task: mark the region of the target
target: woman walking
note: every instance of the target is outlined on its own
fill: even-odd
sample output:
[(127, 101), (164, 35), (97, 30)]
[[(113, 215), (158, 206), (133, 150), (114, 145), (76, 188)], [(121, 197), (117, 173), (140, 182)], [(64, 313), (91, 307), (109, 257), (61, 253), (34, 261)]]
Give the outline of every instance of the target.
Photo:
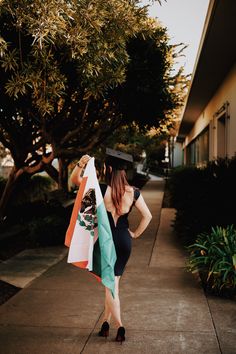
[[(134, 187), (129, 185), (127, 179), (125, 170), (127, 162), (126, 159), (122, 158), (122, 153), (111, 150), (113, 155), (108, 155), (105, 162), (104, 171), (106, 184), (100, 184), (101, 190), (103, 195), (111, 229), (117, 257), (114, 270), (115, 276), (115, 296), (113, 298), (109, 289), (105, 287), (105, 308), (103, 322), (99, 335), (105, 337), (109, 336), (109, 324), (112, 316), (118, 329), (116, 337), (116, 341), (121, 342), (125, 340), (125, 329), (122, 322), (121, 315), (119, 295), (119, 280), (123, 273), (131, 252), (132, 240), (139, 237), (147, 227), (152, 217), (150, 212), (139, 190)], [(83, 155), (71, 175), (71, 181), (78, 186), (82, 180), (81, 174), (83, 169), (89, 160), (91, 156)], [(133, 206), (137, 208), (141, 214), (142, 218), (137, 228), (133, 231), (129, 230), (128, 216)]]

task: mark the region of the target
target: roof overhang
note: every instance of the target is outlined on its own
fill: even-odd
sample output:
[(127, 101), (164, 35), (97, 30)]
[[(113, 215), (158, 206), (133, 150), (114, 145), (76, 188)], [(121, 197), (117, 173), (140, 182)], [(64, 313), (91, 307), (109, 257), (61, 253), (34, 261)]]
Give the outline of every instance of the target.
[(235, 41), (236, 31), (236, 0), (210, 0), (203, 31), (196, 60), (189, 92), (183, 112), (182, 119), (179, 130), (179, 136), (186, 136), (192, 128), (195, 122), (206, 106), (235, 62), (236, 58), (236, 45)]

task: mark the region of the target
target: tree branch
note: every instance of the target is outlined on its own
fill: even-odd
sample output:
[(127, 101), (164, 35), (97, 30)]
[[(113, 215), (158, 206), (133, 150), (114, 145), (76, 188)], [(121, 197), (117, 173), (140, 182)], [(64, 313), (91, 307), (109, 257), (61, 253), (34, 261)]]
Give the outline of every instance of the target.
[(116, 119), (115, 123), (112, 124), (106, 129), (105, 121), (96, 131), (93, 131), (93, 133), (90, 139), (89, 139), (85, 145), (80, 144), (79, 147), (74, 147), (62, 149), (58, 149), (57, 152), (57, 157), (70, 158), (74, 159), (76, 155), (80, 155), (85, 152), (87, 152), (96, 146), (100, 143), (112, 133), (117, 128), (118, 128), (121, 123), (122, 120), (120, 116), (120, 120)]
[(44, 165), (44, 169), (47, 173), (54, 181), (58, 183), (59, 175), (58, 171), (55, 167), (50, 164), (46, 164), (48, 165)]
[[(80, 132), (81, 128), (81, 126), (78, 127), (72, 131), (68, 132), (65, 136), (61, 141), (61, 145), (65, 144), (65, 142), (66, 142), (75, 136)], [(85, 108), (82, 116), (82, 122), (85, 118), (86, 114), (88, 110), (89, 102), (89, 98), (86, 102)]]
[[(18, 173), (26, 172), (26, 173), (30, 174), (34, 174), (39, 171), (44, 170), (45, 166), (46, 165), (50, 164), (53, 160), (54, 159), (54, 155), (53, 151), (47, 156), (42, 156), (40, 161), (35, 164), (36, 165), (30, 166), (24, 166), (20, 168), (17, 172)], [(20, 172), (21, 171), (23, 172)]]
[(45, 139), (43, 137), (36, 143), (31, 145), (31, 149), (28, 149), (28, 150), (30, 153), (37, 150), (45, 145)]

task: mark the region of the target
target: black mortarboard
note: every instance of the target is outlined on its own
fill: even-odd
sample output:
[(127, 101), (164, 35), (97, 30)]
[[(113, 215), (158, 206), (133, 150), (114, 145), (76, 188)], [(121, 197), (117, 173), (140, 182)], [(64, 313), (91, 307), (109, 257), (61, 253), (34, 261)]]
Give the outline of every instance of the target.
[(128, 169), (132, 167), (133, 161), (133, 156), (129, 154), (121, 152), (122, 151), (115, 150), (108, 148), (106, 148), (106, 155), (107, 155), (106, 159), (106, 163), (114, 168), (119, 170)]

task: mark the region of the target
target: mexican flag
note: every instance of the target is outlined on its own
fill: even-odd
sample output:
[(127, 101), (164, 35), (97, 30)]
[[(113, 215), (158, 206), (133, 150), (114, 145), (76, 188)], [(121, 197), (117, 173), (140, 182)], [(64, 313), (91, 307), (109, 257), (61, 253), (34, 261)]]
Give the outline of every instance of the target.
[(85, 268), (93, 273), (93, 275), (107, 287), (111, 289), (112, 294), (114, 295), (115, 280), (114, 269), (114, 265), (116, 261), (116, 254), (111, 231), (109, 222), (98, 180), (94, 164), (94, 158), (91, 158), (87, 164), (80, 187), (78, 191), (71, 217), (70, 223), (66, 235), (65, 244), (69, 249), (68, 258), (67, 262), (81, 268)]

